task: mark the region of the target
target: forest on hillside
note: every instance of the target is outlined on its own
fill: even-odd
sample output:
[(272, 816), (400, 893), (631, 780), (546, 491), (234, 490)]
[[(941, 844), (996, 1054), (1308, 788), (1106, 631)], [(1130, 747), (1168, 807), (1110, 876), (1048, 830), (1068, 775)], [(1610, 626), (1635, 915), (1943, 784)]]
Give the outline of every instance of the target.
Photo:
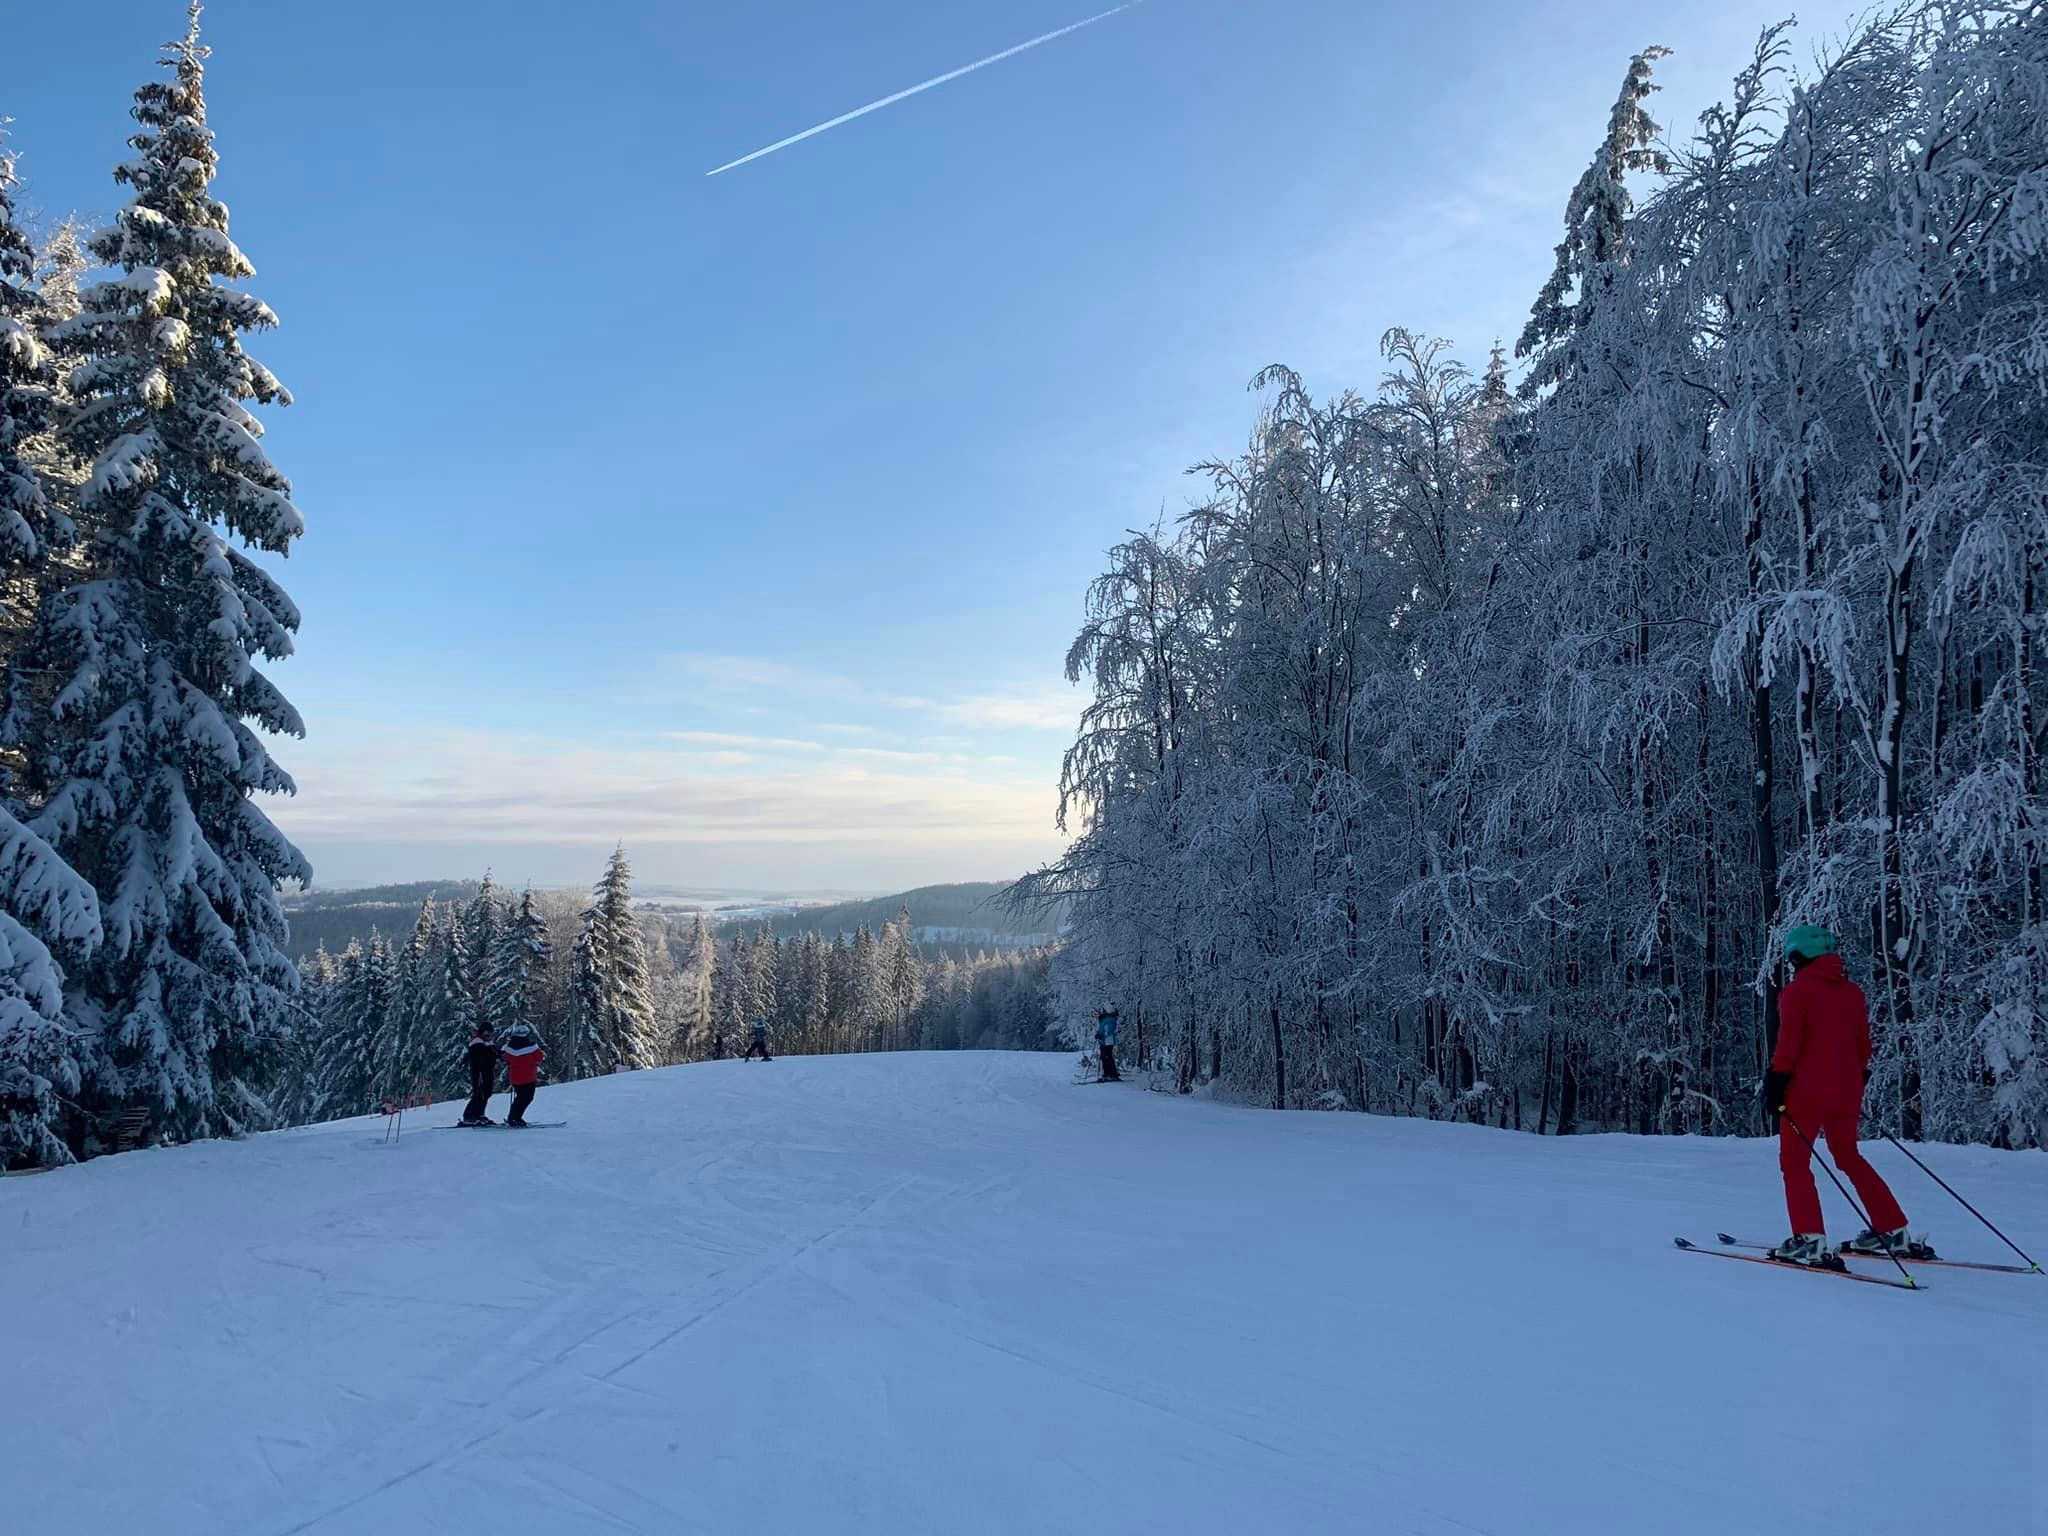
[(424, 902), (468, 904), (476, 897), (481, 883), (475, 879), (414, 882), (351, 890), (305, 892), (284, 897), (284, 907), (289, 924), (289, 951), (295, 960), (305, 960), (321, 947), (339, 953), (352, 942), (367, 942), (373, 932), (394, 935), (405, 931)]
[(636, 906), (628, 859), (620, 849), (589, 896), (527, 890), (513, 897), (485, 877), (451, 900), (426, 896), (388, 936), (380, 927), (336, 952), (320, 947), (302, 963), (295, 1030), (274, 1086), (276, 1113), (287, 1124), (368, 1113), (387, 1102), (442, 1100), (467, 1090), (462, 1048), (476, 1027), (533, 1030), (546, 1048), (545, 1079), (552, 1082), (740, 1055), (759, 1022), (775, 1055), (923, 1049), (1056, 1049), (1047, 949), (1010, 949), (932, 958), (921, 952), (906, 908), (875, 929), (779, 934), (763, 924), (710, 924)]
[(1186, 1089), (1203, 1080), (1268, 1104), (1420, 1113), (1544, 1131), (1750, 1132), (1791, 924), (1825, 924), (1870, 994), (1876, 1038), (1867, 1113), (1900, 1135), (2039, 1147), (2048, 1137), (2048, 807), (2042, 795), (2048, 640), (2048, 10), (1991, 1), (1885, 7), (1834, 39), (1772, 27), (1691, 131), (1667, 136), (1649, 112), (1660, 49), (1637, 55), (1566, 208), (1562, 241), (1515, 349), (1473, 372), (1443, 340), (1391, 329), (1377, 384), (1322, 400), (1284, 366), (1259, 376), (1264, 401), (1247, 451), (1200, 466), (1207, 496), (1175, 524), (1131, 535), (1093, 586), (1067, 671), (1093, 691), (1061, 780), (1071, 851), (1019, 887), (1020, 899), (1071, 902), (1071, 929), (1054, 968), (1070, 1016), (1114, 998), (1136, 1049)]
[[(844, 935), (850, 942), (861, 927), (877, 933), (907, 911), (914, 939), (927, 957), (968, 961), (983, 950), (1041, 948), (1056, 936), (1048, 918), (1018, 912), (1000, 899), (1007, 885), (1000, 882), (974, 882), (913, 889), (894, 895), (762, 911), (754, 901), (706, 911), (700, 903), (658, 899), (637, 901), (653, 928), (688, 930), (696, 913), (702, 910), (715, 930), (731, 925), (763, 929), (785, 939), (816, 931), (829, 940)], [(290, 925), (290, 953), (301, 961), (322, 947), (339, 954), (352, 942), (366, 943), (374, 931), (390, 936), (408, 928), (423, 901), (466, 904), (474, 900), (481, 882), (470, 878), (288, 895), (283, 901)], [(580, 910), (576, 894), (541, 891), (543, 906)]]
[(1008, 885), (998, 882), (969, 882), (917, 888), (897, 895), (809, 908), (769, 918), (768, 930), (782, 937), (816, 931), (828, 936), (851, 935), (862, 926), (876, 932), (895, 919), (900, 911), (908, 913), (919, 943), (957, 955), (987, 948), (1030, 948), (1052, 942), (1064, 913), (1056, 909), (1044, 912), (1020, 910), (1002, 899)]

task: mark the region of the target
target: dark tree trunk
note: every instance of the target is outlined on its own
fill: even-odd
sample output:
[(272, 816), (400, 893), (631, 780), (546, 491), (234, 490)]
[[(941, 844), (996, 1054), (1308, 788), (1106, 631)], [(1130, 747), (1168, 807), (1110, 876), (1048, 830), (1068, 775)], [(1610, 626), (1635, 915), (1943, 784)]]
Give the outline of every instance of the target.
[(1920, 1073), (1912, 1035), (1914, 1019), (1911, 972), (1916, 934), (1908, 908), (1903, 864), (1905, 819), (1903, 754), (1908, 708), (1908, 684), (1916, 606), (1913, 594), (1914, 562), (1909, 558), (1888, 570), (1885, 601), (1886, 666), (1878, 726), (1880, 873), (1877, 962), (1883, 997), (1888, 1006), (1891, 1036), (1901, 1060), (1901, 1135), (1908, 1140), (1920, 1140), (1922, 1126)]
[(1579, 1097), (1579, 1081), (1574, 1067), (1572, 1044), (1566, 1040), (1561, 1055), (1561, 1078), (1557, 1122), (1557, 1135), (1575, 1134), (1577, 1122)]
[(1285, 1060), (1281, 1013), (1278, 1003), (1275, 999), (1269, 1004), (1274, 1060), (1274, 1108), (1282, 1109), (1286, 1108), (1286, 1081)]

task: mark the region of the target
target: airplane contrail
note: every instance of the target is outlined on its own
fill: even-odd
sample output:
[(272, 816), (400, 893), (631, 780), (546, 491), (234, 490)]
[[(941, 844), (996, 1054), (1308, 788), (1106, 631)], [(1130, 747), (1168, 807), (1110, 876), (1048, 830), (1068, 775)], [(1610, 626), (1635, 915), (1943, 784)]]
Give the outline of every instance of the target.
[(1111, 9), (1043, 34), (845, 113), (773, 143), (706, 172), (706, 177), (718, 175), (779, 151), (856, 119), (1107, 19), (1140, 4), (1143, 0), (1127, 0)]

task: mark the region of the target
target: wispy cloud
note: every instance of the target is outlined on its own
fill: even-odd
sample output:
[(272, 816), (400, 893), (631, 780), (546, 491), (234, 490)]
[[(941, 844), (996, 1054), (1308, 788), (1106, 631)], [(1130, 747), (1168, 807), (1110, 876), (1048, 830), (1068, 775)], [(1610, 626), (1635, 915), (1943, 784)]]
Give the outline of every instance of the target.
[(939, 705), (936, 711), (948, 721), (979, 729), (1019, 729), (1072, 732), (1081, 711), (1081, 699), (1072, 688), (1022, 692), (981, 694)]
[(761, 751), (776, 752), (818, 752), (826, 750), (824, 744), (802, 739), (707, 731), (691, 730), (665, 733), (665, 739), (696, 747), (729, 749), (746, 753)]
[(1045, 33), (964, 66), (936, 76), (803, 130), (707, 171), (706, 177), (717, 176), (887, 107), (1100, 22), (1132, 8), (1143, 0), (1127, 0), (1111, 9)]
[(855, 747), (765, 756), (712, 743), (653, 740), (613, 744), (476, 730), (404, 730), (395, 727), (332, 743), (301, 768), (299, 796), (265, 805), (291, 836), (349, 842), (604, 844), (803, 844), (847, 847), (892, 845), (1021, 859), (1043, 856), (1053, 850), (1053, 788), (1044, 775), (995, 758), (958, 753)]
[(722, 687), (809, 691), (827, 685), (848, 686), (845, 679), (764, 657), (710, 652), (686, 652), (673, 657), (674, 661), (685, 673), (698, 680)]
[(833, 671), (762, 656), (695, 653), (663, 656), (637, 680), (646, 690), (609, 711), (614, 719), (648, 719), (647, 729), (603, 733), (443, 726), (429, 717), (397, 720), (386, 709), (326, 717), (318, 753), (282, 753), (301, 783), (298, 798), (265, 806), (288, 833), (343, 867), (434, 871), (520, 849), (528, 869), (566, 868), (620, 840), (651, 854), (667, 848), (666, 868), (780, 879), (828, 869), (840, 883), (882, 885), (897, 869), (930, 878), (1022, 868), (1056, 854), (1057, 735), (1071, 730), (1080, 701), (1061, 686), (989, 687), (950, 698), (914, 679), (899, 693)]
[[(1064, 684), (987, 690), (954, 698), (875, 689), (855, 679), (826, 670), (805, 668), (766, 658), (713, 653), (683, 653), (671, 659), (693, 682), (725, 693), (767, 689), (789, 698), (829, 699), (838, 703), (857, 703), (900, 714), (926, 716), (935, 722), (977, 730), (1073, 731), (1084, 701), (1079, 691)], [(691, 731), (678, 737), (710, 744), (745, 745), (761, 739)], [(836, 724), (805, 727), (822, 733), (875, 735), (873, 726)]]

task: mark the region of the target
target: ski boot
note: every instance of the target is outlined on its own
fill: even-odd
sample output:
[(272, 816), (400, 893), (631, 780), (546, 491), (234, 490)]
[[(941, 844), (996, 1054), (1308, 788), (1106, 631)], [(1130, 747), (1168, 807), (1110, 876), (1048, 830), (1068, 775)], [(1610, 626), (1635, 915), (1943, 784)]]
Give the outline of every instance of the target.
[(1807, 1267), (1841, 1269), (1846, 1267), (1840, 1257), (1829, 1250), (1823, 1234), (1795, 1234), (1779, 1245), (1769, 1250), (1767, 1256), (1773, 1260)]
[(492, 1127), (498, 1123), (487, 1116), (480, 1116), (473, 1118), (465, 1118), (460, 1121), (460, 1125), (471, 1128)]
[(1905, 1227), (1887, 1232), (1879, 1232), (1867, 1228), (1857, 1237), (1841, 1244), (1839, 1251), (1845, 1255), (1909, 1259), (1932, 1259), (1937, 1256), (1931, 1246), (1912, 1237)]

